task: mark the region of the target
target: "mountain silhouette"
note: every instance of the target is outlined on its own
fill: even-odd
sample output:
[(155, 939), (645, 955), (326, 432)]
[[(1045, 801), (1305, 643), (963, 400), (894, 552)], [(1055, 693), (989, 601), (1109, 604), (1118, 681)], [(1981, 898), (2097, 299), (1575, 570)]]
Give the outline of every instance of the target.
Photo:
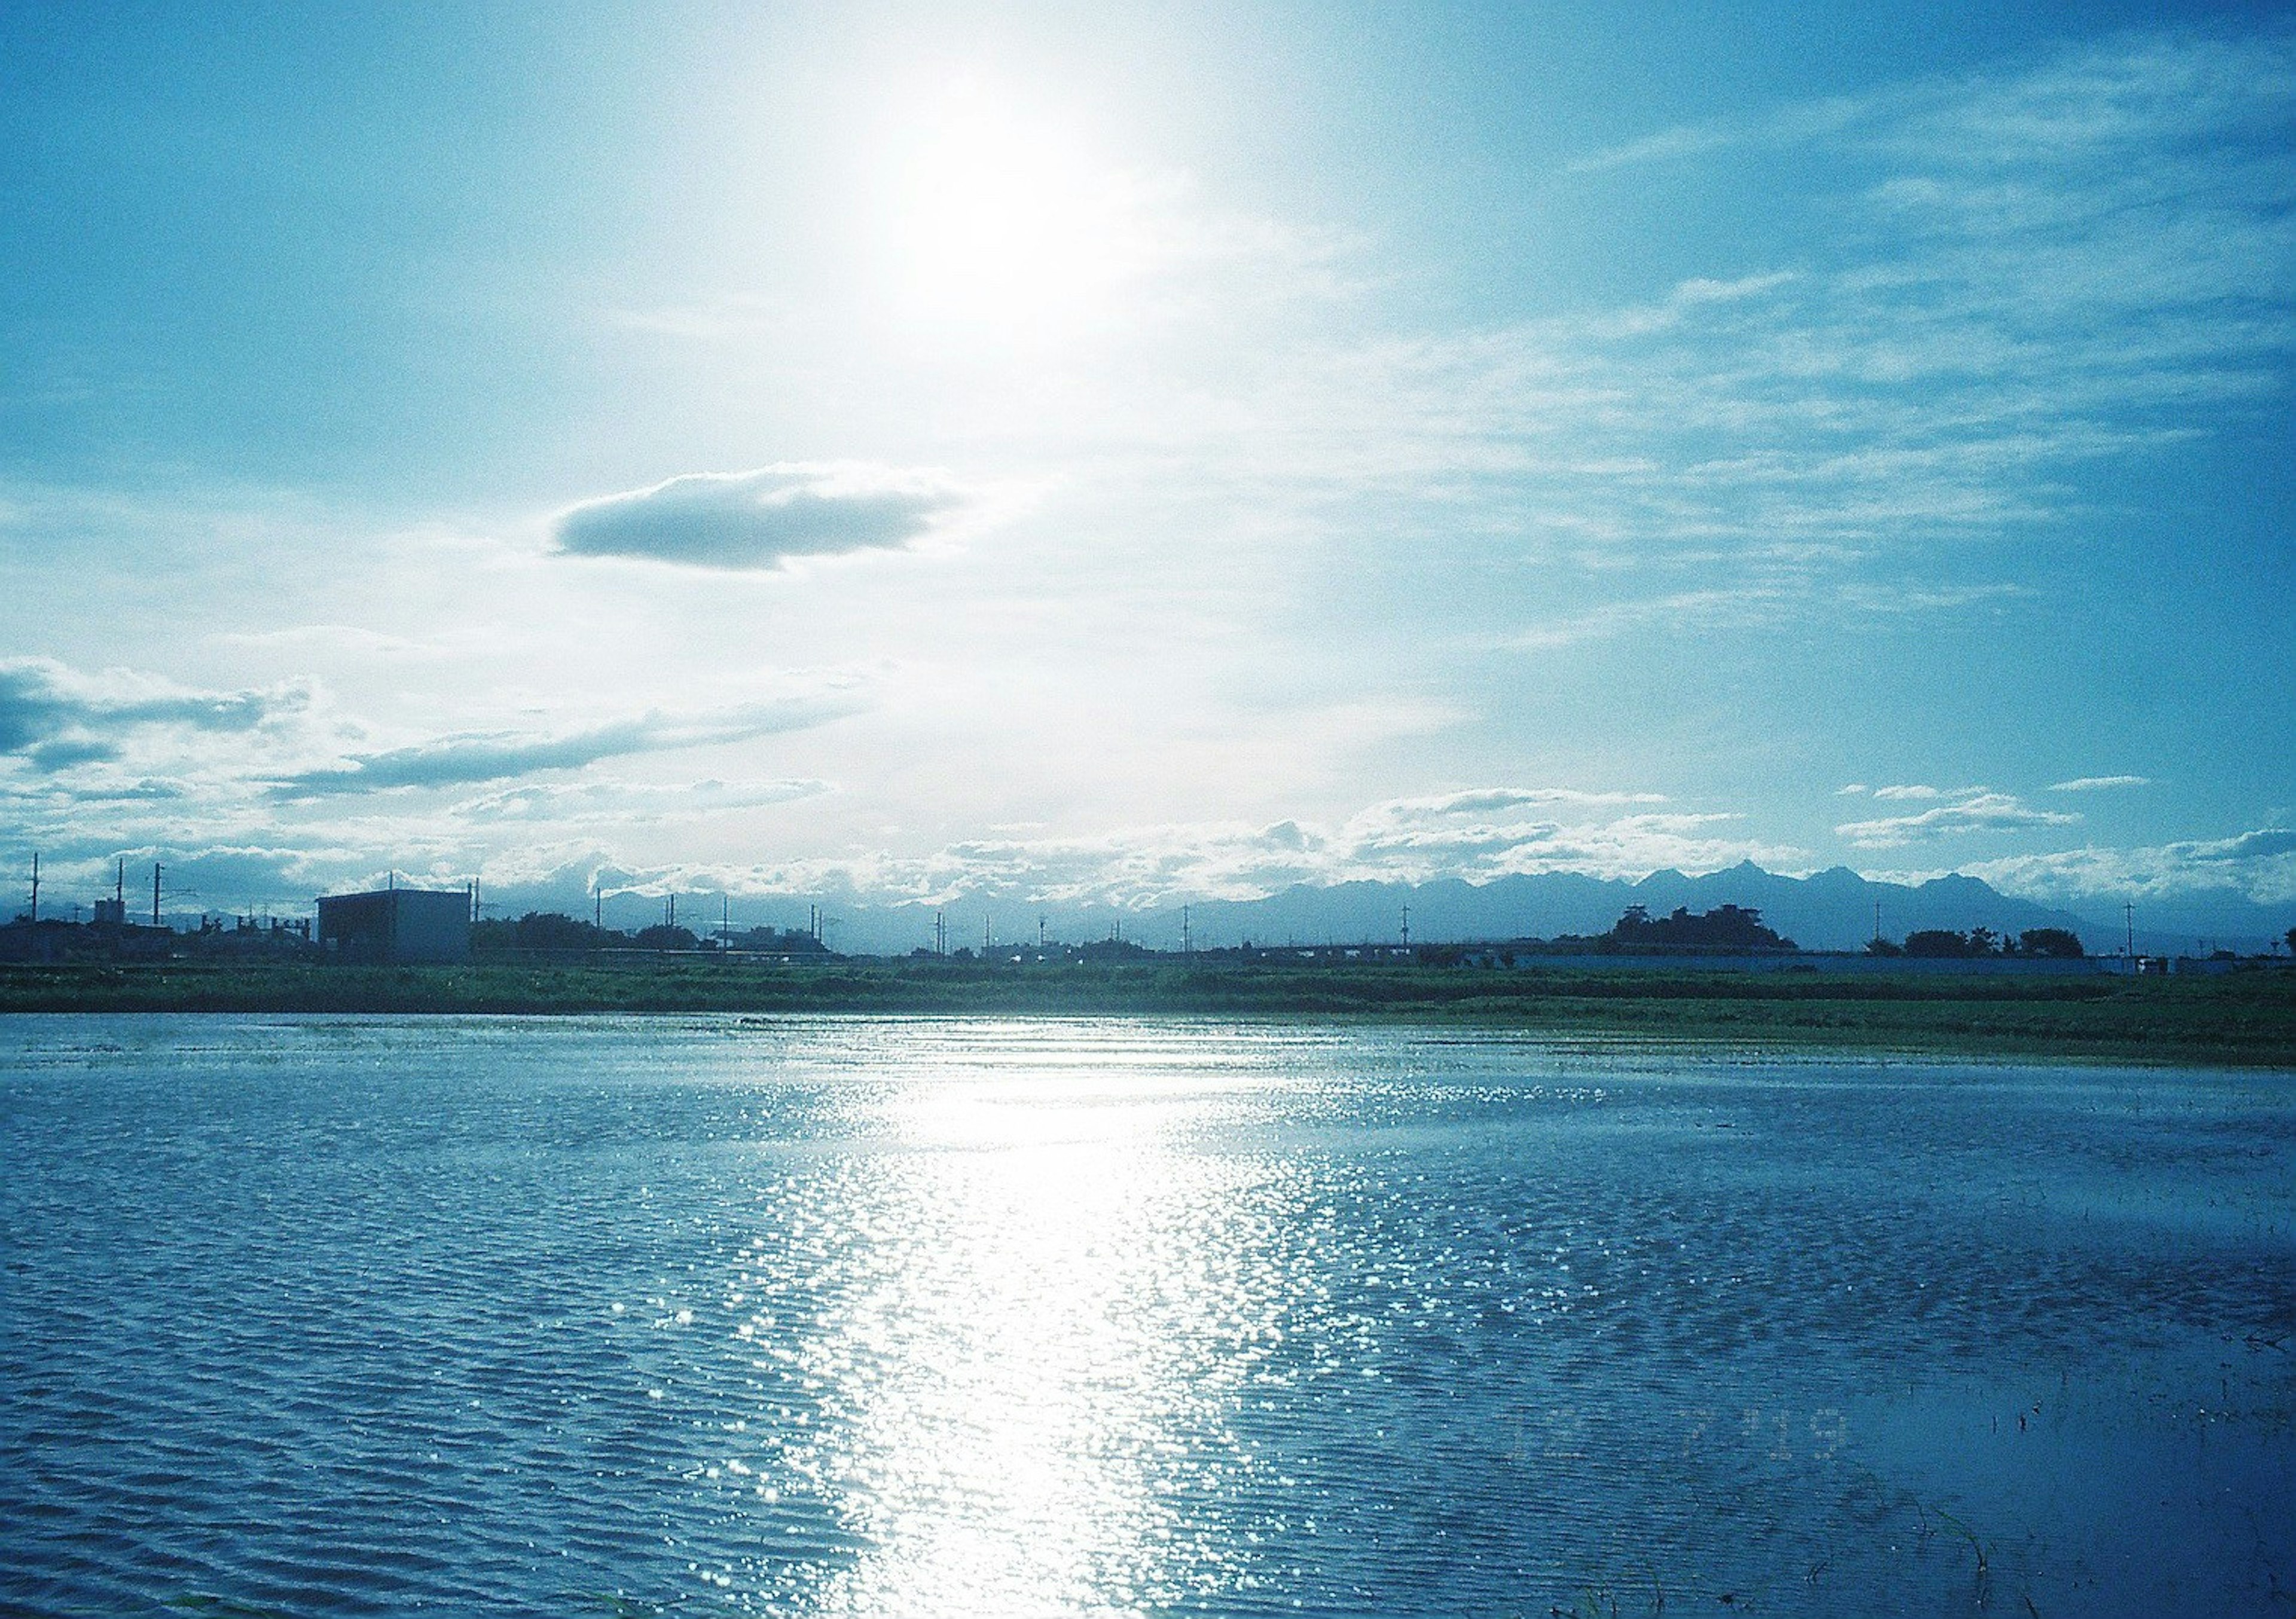
[[(1400, 937), (1406, 905), (1414, 944), (1602, 934), (1632, 904), (1661, 917), (1682, 906), (1699, 913), (1729, 904), (1758, 910), (1764, 924), (1811, 950), (1859, 950), (1874, 934), (1877, 901), (1882, 935), (1896, 941), (1918, 929), (1987, 928), (2010, 936), (2031, 928), (2062, 928), (2077, 933), (2093, 952), (2114, 948), (2119, 934), (2090, 919), (2000, 893), (1978, 879), (1955, 874), (1915, 885), (1873, 881), (1843, 866), (1800, 878), (1775, 874), (1750, 862), (1699, 877), (1665, 869), (1636, 881), (1569, 872), (1513, 875), (1479, 885), (1455, 879), (1414, 884), (1361, 880), (1329, 886), (1298, 885), (1258, 900), (1190, 902), (1187, 935), (1195, 946), (1392, 942)], [(1177, 949), (1183, 934), (1179, 905), (1122, 912), (1110, 906), (1037, 903), (1011, 895), (964, 897), (944, 904), (949, 944), (980, 947), (986, 919), (998, 941), (1035, 940), (1040, 918), (1047, 937), (1074, 942), (1109, 938), (1113, 932), (1156, 950)], [(931, 904), (875, 905), (835, 902), (834, 948), (849, 953), (903, 953), (931, 939), (934, 908)]]

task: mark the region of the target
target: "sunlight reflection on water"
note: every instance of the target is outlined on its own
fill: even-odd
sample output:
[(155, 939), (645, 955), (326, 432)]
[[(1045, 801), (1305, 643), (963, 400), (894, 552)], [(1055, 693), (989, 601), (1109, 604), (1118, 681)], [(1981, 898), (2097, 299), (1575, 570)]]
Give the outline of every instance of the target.
[[(1215, 1533), (1184, 1511), (1248, 1465), (1226, 1424), (1234, 1394), (1279, 1342), (1288, 1287), (1250, 1192), (1268, 1173), (1254, 1160), (1187, 1154), (1185, 1123), (1259, 1076), (1227, 1060), (1194, 1064), (1175, 1042), (1106, 1038), (1084, 1049), (1029, 1025), (968, 1029), (930, 1082), (881, 1099), (873, 1115), (894, 1136), (894, 1150), (826, 1219), (866, 1239), (846, 1302), (798, 1352), (806, 1369), (832, 1390), (832, 1436), (806, 1460), (839, 1488), (846, 1522), (865, 1550), (815, 1595), (820, 1612), (1033, 1614), (1133, 1612), (1217, 1596), (1224, 1558)], [(769, 1332), (775, 1319), (769, 1307), (750, 1326)]]

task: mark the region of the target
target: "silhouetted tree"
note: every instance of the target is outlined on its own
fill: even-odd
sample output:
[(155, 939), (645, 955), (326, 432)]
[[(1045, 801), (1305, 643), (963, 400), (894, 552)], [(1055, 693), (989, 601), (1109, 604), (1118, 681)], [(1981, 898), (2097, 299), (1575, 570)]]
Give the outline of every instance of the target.
[(590, 922), (580, 920), (562, 913), (529, 912), (521, 918), (516, 926), (517, 943), (521, 948), (566, 950), (600, 948), (609, 942), (608, 935)]
[(767, 926), (758, 926), (730, 936), (729, 944), (732, 950), (787, 953), (827, 953), (825, 946), (810, 934), (798, 929), (780, 929)]
[(2024, 954), (2040, 957), (2076, 959), (2085, 956), (2085, 949), (2079, 936), (2066, 928), (2040, 928), (2024, 930), (2019, 936), (2019, 947)]
[(1923, 929), (1909, 933), (1904, 943), (1904, 953), (1909, 957), (1938, 959), (1942, 958), (1966, 958), (1972, 954), (1969, 940), (1958, 932), (1943, 929)]
[(511, 949), (517, 944), (517, 923), (502, 920), (483, 920), (472, 923), (471, 928), (471, 945), (473, 951), (482, 952)]
[(633, 943), (638, 948), (660, 951), (690, 951), (699, 948), (700, 940), (693, 931), (681, 926), (658, 922), (642, 929), (634, 936)]
[(1761, 924), (1759, 910), (1725, 904), (1713, 911), (1696, 915), (1679, 906), (1669, 917), (1652, 921), (1643, 906), (1630, 906), (1605, 937), (1614, 945), (1718, 949), (1794, 949), (1794, 943)]
[(514, 949), (565, 951), (594, 949), (627, 943), (627, 936), (559, 912), (529, 912), (515, 920), (490, 920), (472, 923), (472, 947), (478, 952)]

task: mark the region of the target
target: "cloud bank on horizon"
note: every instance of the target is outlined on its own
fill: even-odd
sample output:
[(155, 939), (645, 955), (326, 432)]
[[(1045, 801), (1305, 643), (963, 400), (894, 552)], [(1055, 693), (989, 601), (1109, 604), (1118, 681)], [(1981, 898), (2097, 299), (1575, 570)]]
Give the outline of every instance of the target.
[[(187, 20), (0, 18), (1, 154), (0, 208), (57, 225), (0, 241), (0, 586), (31, 606), (0, 627), (0, 842), (64, 884), (97, 882), (119, 854), (184, 860), (217, 906), (288, 901), (390, 870), (482, 875), (507, 893), (694, 887), (926, 904), (967, 895), (1140, 907), (1344, 881), (1849, 865), (1909, 878), (1955, 869), (2077, 911), (2136, 898), (2247, 923), (2296, 901), (2296, 29), (2245, 15), (2085, 29), (2041, 7), (1843, 20), (1773, 4), (1772, 29), (1681, 17), (1581, 21), (1603, 50), (1538, 17), (1422, 16), (1402, 51), (1390, 13), (1226, 6), (1224, 29), (1004, 13), (988, 46), (958, 12), (718, 19), (654, 60), (629, 56), (620, 6), (340, 17), (309, 37), (251, 11), (232, 50)], [(440, 64), (532, 60), (547, 45), (547, 86), (482, 66), (449, 106)], [(455, 169), (422, 160), (406, 133), (451, 116), (468, 139)], [(726, 64), (786, 63), (788, 94), (762, 105)], [(183, 154), (164, 184), (139, 158), (158, 140)]]

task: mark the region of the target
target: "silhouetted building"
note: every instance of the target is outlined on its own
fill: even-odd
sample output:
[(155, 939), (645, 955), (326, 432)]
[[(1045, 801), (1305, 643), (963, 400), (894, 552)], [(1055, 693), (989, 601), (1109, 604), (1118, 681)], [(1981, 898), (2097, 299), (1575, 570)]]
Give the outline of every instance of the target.
[(465, 962), (470, 957), (471, 895), (463, 890), (438, 891), (393, 888), (368, 893), (320, 897), (317, 901), (318, 934), (323, 947), (337, 961), (395, 964)]

